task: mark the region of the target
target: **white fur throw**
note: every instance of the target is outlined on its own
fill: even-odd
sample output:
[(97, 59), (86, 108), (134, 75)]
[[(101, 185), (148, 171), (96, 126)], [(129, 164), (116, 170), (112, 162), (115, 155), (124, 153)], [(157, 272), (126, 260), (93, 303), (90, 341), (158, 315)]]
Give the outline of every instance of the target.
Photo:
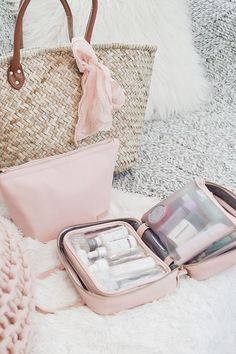
[[(114, 42), (139, 43), (149, 43), (156, 44), (158, 48), (154, 69), (147, 114), (148, 118), (159, 115), (164, 116), (169, 113), (186, 111), (194, 109), (205, 101), (209, 92), (209, 86), (204, 76), (199, 57), (194, 47), (191, 32), (191, 23), (186, 0), (131, 0), (127, 1), (121, 0), (99, 0), (99, 10), (93, 38), (93, 43)], [(65, 14), (58, 0), (32, 0), (27, 10), (24, 23), (24, 41), (25, 47), (46, 46), (52, 46), (64, 43), (68, 40)], [(83, 35), (92, 0), (68, 0), (72, 8), (75, 21), (75, 33)], [(18, 3), (20, 0), (10, 0)]]

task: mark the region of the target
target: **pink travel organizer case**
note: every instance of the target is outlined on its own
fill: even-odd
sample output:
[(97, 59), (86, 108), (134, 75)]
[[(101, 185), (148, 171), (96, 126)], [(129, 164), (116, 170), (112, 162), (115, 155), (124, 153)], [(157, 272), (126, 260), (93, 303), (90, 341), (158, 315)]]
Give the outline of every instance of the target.
[[(98, 314), (110, 314), (156, 300), (174, 291), (181, 275), (188, 275), (193, 278), (200, 280), (206, 279), (236, 264), (236, 197), (232, 192), (216, 184), (196, 179), (182, 189), (156, 205), (143, 215), (142, 220), (129, 218), (110, 220), (68, 227), (58, 236), (58, 248), (61, 261), (85, 304)], [(120, 249), (129, 243), (129, 249), (125, 255), (119, 256)], [(139, 268), (139, 276), (135, 274)], [(88, 247), (85, 252), (84, 246)]]

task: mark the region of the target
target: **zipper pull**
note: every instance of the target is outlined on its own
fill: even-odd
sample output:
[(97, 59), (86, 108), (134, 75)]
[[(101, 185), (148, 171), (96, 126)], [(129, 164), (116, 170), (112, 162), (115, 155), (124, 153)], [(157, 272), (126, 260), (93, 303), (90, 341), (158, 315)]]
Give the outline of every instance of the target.
[(185, 269), (184, 265), (182, 265), (178, 267), (178, 273), (176, 278), (177, 282), (177, 286), (179, 286), (179, 281), (181, 276), (189, 274), (188, 273), (186, 269)]

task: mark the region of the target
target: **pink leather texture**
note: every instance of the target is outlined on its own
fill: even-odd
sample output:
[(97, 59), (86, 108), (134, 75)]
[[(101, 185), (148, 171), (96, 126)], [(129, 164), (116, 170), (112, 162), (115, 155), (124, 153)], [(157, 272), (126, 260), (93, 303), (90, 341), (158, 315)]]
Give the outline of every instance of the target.
[(8, 169), (5, 173), (0, 173), (0, 189), (10, 215), (17, 226), (23, 231), (24, 235), (29, 236), (44, 242), (57, 238), (60, 231), (65, 227), (80, 223), (97, 221), (101, 216), (105, 214), (109, 206), (113, 175), (119, 143), (115, 138), (114, 140), (108, 140), (80, 149), (64, 154), (31, 162), (17, 167)]
[(219, 255), (211, 259), (202, 262), (186, 265), (185, 268), (187, 271), (189, 276), (197, 280), (204, 280), (209, 278), (231, 267), (236, 265), (236, 250), (232, 250), (225, 253), (226, 254)]
[(119, 109), (125, 103), (125, 96), (123, 90), (117, 82), (111, 78), (111, 73), (109, 69), (99, 61), (91, 45), (84, 38), (72, 38), (72, 50), (77, 63), (78, 68), (83, 75), (81, 79), (82, 93), (78, 108), (78, 122), (76, 126), (75, 140), (76, 142), (94, 134), (102, 130), (105, 131), (109, 130), (112, 126), (112, 113)]
[(70, 266), (66, 266), (66, 269), (81, 297), (88, 307), (92, 309), (96, 313), (104, 315), (116, 313), (125, 310), (139, 306), (143, 304), (157, 300), (174, 292), (176, 289), (178, 270), (173, 271), (158, 281), (149, 284), (143, 287), (133, 290), (128, 293), (110, 297), (103, 296), (92, 293), (84, 289), (82, 289), (74, 272)]

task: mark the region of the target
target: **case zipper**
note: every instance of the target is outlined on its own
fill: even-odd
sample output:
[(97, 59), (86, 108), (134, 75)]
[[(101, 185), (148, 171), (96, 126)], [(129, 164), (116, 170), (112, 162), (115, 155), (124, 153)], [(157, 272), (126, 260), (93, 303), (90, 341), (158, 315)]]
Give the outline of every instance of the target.
[(47, 157), (30, 161), (18, 166), (16, 166), (5, 168), (0, 169), (0, 174), (3, 173), (9, 173), (9, 172), (18, 170), (41, 164), (44, 164), (53, 160), (61, 159), (62, 158), (81, 152), (86, 151), (96, 146), (98, 146), (105, 145), (112, 142), (113, 140), (113, 143), (115, 139), (109, 139), (98, 143), (87, 146), (86, 146), (82, 148), (58, 155)]
[(179, 286), (180, 281), (180, 277), (184, 275), (187, 275), (188, 274), (187, 270), (184, 265), (180, 265), (178, 268), (177, 279), (176, 278), (177, 282), (177, 286)]

